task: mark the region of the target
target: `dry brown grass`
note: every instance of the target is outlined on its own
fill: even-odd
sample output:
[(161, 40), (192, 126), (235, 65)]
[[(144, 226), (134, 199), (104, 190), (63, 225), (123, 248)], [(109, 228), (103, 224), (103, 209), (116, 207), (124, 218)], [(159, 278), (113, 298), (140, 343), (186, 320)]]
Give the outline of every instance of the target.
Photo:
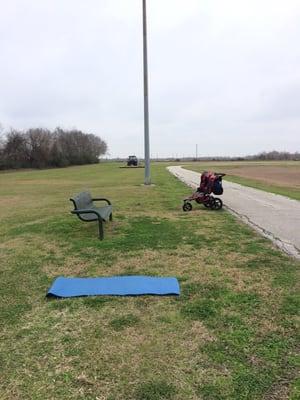
[(282, 167), (273, 165), (269, 166), (265, 165), (261, 166), (252, 165), (254, 166), (240, 166), (237, 168), (224, 168), (224, 172), (227, 174), (232, 175), (248, 178), (256, 180), (270, 184), (289, 187), (291, 186), (300, 188), (300, 169), (299, 165), (295, 166), (291, 166), (287, 167), (283, 166)]
[[(33, 399), (141, 400), (142, 394), (153, 400), (164, 399), (159, 389), (171, 388), (167, 395), (173, 400), (217, 399), (238, 400), (242, 398), (257, 400), (265, 395), (286, 394), (278, 377), (285, 378), (284, 372), (296, 370), (288, 361), (288, 357), (294, 354), (295, 322), (294, 309), (282, 309), (286, 296), (293, 296), (297, 265), (273, 248), (226, 213), (209, 213), (200, 207), (188, 214), (181, 213), (181, 200), (190, 190), (169, 176), (161, 165), (156, 168), (157, 185), (152, 188), (141, 188), (139, 172), (125, 170), (121, 178), (119, 166), (103, 165), (62, 170), (0, 175), (6, 195), (11, 197), (15, 208), (1, 214), (3, 240), (0, 245), (1, 273), (1, 316), (4, 323), (0, 331), (0, 400)], [(55, 276), (110, 276), (122, 274), (177, 276), (182, 290), (180, 298), (150, 296), (140, 297), (101, 297), (46, 300), (45, 294)], [(85, 224), (69, 214), (68, 196), (81, 187), (83, 181), (96, 194), (103, 194), (112, 199), (116, 209), (113, 222), (106, 225), (104, 242), (97, 241), (97, 224)], [(264, 340), (269, 353), (265, 356)]]

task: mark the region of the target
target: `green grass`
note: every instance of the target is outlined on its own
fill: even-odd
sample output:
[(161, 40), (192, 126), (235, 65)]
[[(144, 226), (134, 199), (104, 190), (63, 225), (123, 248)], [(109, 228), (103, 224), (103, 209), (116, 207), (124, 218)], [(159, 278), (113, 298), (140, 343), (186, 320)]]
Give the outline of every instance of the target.
[(265, 191), (285, 196), (291, 198), (291, 199), (300, 200), (300, 191), (299, 187), (285, 187), (272, 184), (268, 184), (264, 182), (260, 182), (260, 181), (243, 177), (233, 176), (235, 175), (228, 175), (225, 179), (236, 183), (251, 187)]
[(149, 382), (141, 384), (138, 388), (136, 392), (135, 396), (137, 400), (153, 400), (168, 399), (172, 399), (176, 392), (175, 386), (171, 384), (169, 384), (164, 381), (155, 381), (153, 382)]
[(140, 319), (136, 316), (132, 314), (131, 314), (120, 317), (112, 319), (110, 322), (110, 326), (116, 331), (120, 331), (128, 327), (134, 326), (138, 324)]
[[(181, 211), (182, 199), (191, 191), (166, 171), (164, 164), (155, 164), (152, 171), (155, 186), (143, 187), (143, 170), (120, 169), (118, 164), (97, 165), (38, 171), (24, 171), (0, 174), (1, 193), (0, 198), (1, 241), (0, 246), (0, 299), (0, 400), (27, 399), (179, 400), (202, 399), (248, 400), (277, 398), (295, 400), (299, 398), (299, 356), (298, 352), (299, 290), (299, 263), (278, 251), (267, 241), (224, 211), (214, 212), (198, 206), (190, 214)], [(105, 276), (138, 274), (160, 276), (176, 276), (180, 282), (182, 294), (178, 297), (92, 297), (57, 300), (45, 298), (46, 291), (56, 276)], [(105, 238), (102, 242), (97, 239), (97, 224), (82, 222), (70, 214), (71, 204), (68, 200), (71, 195), (87, 188), (94, 194), (111, 199), (115, 209), (113, 222), (105, 225)]]
[[(269, 161), (267, 162), (198, 162), (191, 164), (183, 164), (184, 168), (199, 172), (206, 170), (213, 170), (219, 172), (223, 172), (228, 173), (224, 179), (233, 182), (258, 189), (269, 192), (285, 196), (296, 200), (300, 200), (300, 179), (296, 185), (289, 184), (280, 185), (273, 182), (267, 182), (262, 171), (264, 167), (270, 168), (275, 167), (279, 167), (286, 170), (288, 174), (289, 168), (298, 168), (300, 177), (300, 163), (297, 161), (292, 162), (280, 161), (275, 162)], [(244, 176), (239, 176), (237, 175), (243, 171), (240, 169), (245, 167), (261, 168), (261, 180), (251, 178)], [(236, 170), (236, 174), (232, 172)]]

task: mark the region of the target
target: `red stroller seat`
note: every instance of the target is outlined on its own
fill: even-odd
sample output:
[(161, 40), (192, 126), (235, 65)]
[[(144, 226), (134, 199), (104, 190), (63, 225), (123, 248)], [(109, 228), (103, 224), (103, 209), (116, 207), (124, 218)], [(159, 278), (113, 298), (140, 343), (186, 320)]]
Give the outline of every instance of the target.
[(209, 171), (204, 171), (201, 175), (200, 184), (199, 188), (196, 190), (199, 192), (201, 192), (205, 194), (210, 194), (212, 191), (216, 177), (216, 176), (213, 172)]

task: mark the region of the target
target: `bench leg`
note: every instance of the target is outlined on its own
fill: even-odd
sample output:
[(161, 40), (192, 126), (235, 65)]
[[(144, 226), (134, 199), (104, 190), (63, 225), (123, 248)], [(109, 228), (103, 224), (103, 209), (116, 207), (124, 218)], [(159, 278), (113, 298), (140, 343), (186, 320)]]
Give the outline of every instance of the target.
[(103, 224), (102, 220), (99, 219), (99, 239), (102, 240), (103, 240), (104, 237)]
[(111, 212), (109, 219), (111, 222), (113, 219), (112, 214)]

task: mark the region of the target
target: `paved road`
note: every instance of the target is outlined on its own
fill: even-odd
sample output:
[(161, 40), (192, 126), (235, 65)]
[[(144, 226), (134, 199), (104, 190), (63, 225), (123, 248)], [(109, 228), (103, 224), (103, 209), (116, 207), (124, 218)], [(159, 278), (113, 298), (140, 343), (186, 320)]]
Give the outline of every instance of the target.
[[(284, 196), (273, 194), (227, 181), (223, 181), (224, 194), (222, 195), (222, 199), (227, 209), (265, 236), (272, 240), (275, 244), (287, 253), (299, 259), (300, 259), (300, 201), (290, 199)], [(168, 167), (169, 171), (186, 184), (194, 188), (199, 186), (200, 177), (199, 173), (184, 169), (179, 166)]]

